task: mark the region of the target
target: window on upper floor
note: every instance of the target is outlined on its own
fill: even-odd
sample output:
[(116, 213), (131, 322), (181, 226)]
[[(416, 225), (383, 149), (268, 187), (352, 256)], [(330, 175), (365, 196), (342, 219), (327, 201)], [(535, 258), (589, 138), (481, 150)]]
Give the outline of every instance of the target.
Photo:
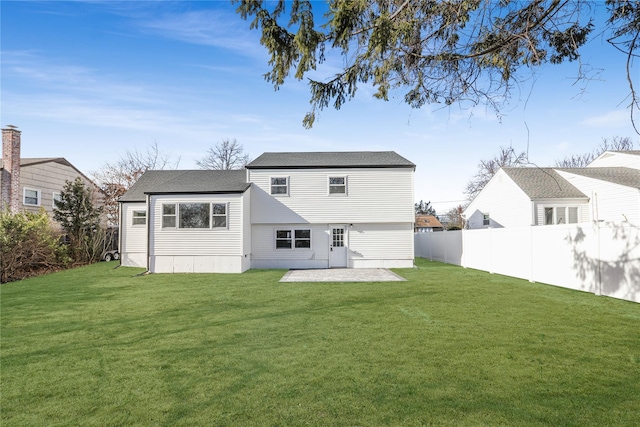
[(347, 195), (347, 177), (342, 176), (342, 177), (328, 177), (329, 193), (331, 195)]
[(483, 213), (483, 226), (489, 226), (490, 224), (490, 214), (488, 213)]
[(289, 177), (270, 177), (270, 195), (289, 195)]
[(53, 192), (52, 195), (52, 207), (55, 208), (57, 207), (57, 202), (60, 202), (61, 200), (61, 193), (57, 192)]
[(23, 204), (29, 206), (40, 206), (41, 202), (41, 191), (36, 189), (27, 188), (25, 187), (23, 191)]
[(142, 210), (134, 210), (132, 213), (132, 225), (146, 225), (146, 221), (147, 217), (146, 211)]

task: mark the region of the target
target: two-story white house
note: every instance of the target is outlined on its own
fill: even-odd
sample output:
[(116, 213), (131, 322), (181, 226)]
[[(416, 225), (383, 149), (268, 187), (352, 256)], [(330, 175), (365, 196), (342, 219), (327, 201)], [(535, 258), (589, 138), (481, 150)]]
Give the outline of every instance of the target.
[(243, 272), (250, 268), (348, 268), (413, 267), (414, 177), (415, 165), (395, 152), (312, 152), (308, 153), (264, 153), (246, 166), (246, 170), (232, 171), (195, 170), (191, 171), (148, 171), (121, 199), (121, 263), (125, 266), (142, 266), (154, 273), (175, 272)]

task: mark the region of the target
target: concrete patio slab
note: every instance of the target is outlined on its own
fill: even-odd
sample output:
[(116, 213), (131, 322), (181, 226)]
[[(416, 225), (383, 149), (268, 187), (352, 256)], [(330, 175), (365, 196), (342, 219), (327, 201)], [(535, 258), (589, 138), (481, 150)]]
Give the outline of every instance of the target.
[(399, 281), (405, 281), (407, 280), (389, 270), (380, 268), (376, 269), (350, 269), (343, 268), (339, 269), (320, 269), (298, 270), (290, 270), (283, 276), (280, 282), (376, 282)]

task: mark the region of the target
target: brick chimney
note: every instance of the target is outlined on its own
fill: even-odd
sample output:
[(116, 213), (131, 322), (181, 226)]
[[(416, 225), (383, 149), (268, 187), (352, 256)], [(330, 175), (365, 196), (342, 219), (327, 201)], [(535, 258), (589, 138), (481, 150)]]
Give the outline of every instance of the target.
[(12, 212), (18, 212), (20, 197), (20, 169), (21, 133), (16, 126), (9, 125), (2, 129), (2, 155), (3, 167), (1, 171), (0, 182), (0, 209), (4, 210), (8, 208)]

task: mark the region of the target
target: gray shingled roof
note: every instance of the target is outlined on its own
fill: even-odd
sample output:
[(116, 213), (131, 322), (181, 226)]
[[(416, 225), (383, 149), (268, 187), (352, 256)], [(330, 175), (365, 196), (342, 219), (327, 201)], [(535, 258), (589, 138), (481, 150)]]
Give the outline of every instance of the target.
[(312, 168), (367, 168), (371, 167), (380, 168), (402, 167), (403, 168), (415, 168), (415, 164), (392, 151), (384, 151), (382, 152), (270, 152), (264, 153), (247, 165), (247, 169), (289, 169)]
[(145, 194), (179, 194), (210, 193), (240, 193), (246, 191), (250, 185), (246, 180), (246, 170), (238, 170), (221, 171), (216, 170), (164, 170), (160, 171), (146, 171), (139, 179), (119, 200), (123, 202), (137, 202), (146, 200)]
[(532, 200), (541, 199), (566, 198), (582, 198), (586, 200), (587, 196), (567, 181), (551, 168), (531, 168), (520, 167), (516, 168), (502, 168), (505, 172)]
[(623, 167), (589, 167), (585, 168), (569, 168), (557, 169), (559, 170), (574, 174), (596, 179), (634, 188), (640, 188), (640, 170)]

